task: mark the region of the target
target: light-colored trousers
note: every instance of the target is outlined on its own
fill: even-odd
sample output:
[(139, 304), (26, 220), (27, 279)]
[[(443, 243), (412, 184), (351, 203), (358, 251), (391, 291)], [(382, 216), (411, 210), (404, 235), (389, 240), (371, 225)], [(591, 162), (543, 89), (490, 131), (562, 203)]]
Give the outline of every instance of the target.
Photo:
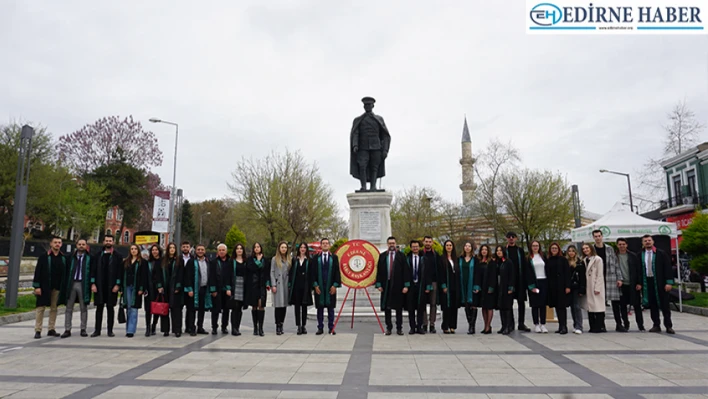
[(72, 327), (72, 321), (74, 306), (75, 302), (78, 300), (80, 306), (81, 330), (86, 330), (87, 326), (87, 304), (83, 300), (83, 285), (81, 281), (74, 281), (69, 296), (66, 307), (65, 318), (65, 330), (71, 331)]
[[(48, 330), (55, 330), (55, 327), (57, 315), (57, 306), (59, 294), (59, 290), (52, 290), (51, 294)], [(36, 308), (35, 332), (41, 332), (43, 325), (43, 320), (45, 312), (46, 306), (40, 306)]]

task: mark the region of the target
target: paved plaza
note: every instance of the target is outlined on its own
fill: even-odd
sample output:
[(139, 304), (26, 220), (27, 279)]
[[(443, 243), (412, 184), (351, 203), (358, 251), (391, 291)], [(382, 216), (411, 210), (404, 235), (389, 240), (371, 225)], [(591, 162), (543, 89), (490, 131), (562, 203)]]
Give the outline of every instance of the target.
[[(693, 315), (673, 313), (677, 334), (621, 333), (569, 335), (523, 333), (467, 336), (461, 329), (454, 335), (383, 336), (373, 323), (356, 323), (351, 331), (348, 318), (342, 317), (336, 336), (314, 334), (316, 327), (310, 319), (306, 336), (295, 336), (292, 317), (288, 316), (285, 336), (274, 335), (272, 307), (266, 317), (266, 337), (253, 337), (249, 312), (244, 313), (243, 336), (215, 335), (164, 337), (160, 334), (146, 339), (142, 323), (135, 338), (124, 337), (124, 325), (116, 325), (116, 337), (83, 338), (78, 336), (79, 312), (74, 313), (74, 335), (67, 339), (51, 338), (33, 339), (33, 320), (0, 327), (0, 397), (17, 398), (294, 398), (351, 399), (544, 398), (708, 398), (708, 318)], [(90, 310), (88, 333), (92, 332), (93, 314)], [(59, 315), (57, 326), (63, 326), (63, 315)], [(608, 319), (607, 327), (614, 327), (614, 322)], [(549, 331), (557, 327), (550, 322)]]

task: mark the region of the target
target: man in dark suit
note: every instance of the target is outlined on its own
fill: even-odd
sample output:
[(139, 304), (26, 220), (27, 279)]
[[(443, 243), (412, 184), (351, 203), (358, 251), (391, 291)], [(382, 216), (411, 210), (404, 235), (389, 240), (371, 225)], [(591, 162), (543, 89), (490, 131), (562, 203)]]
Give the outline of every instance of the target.
[[(628, 315), (628, 306), (631, 305), (635, 311), (635, 318), (639, 331), (645, 331), (644, 326), (641, 301), (642, 280), (642, 266), (637, 255), (628, 250), (628, 245), (626, 239), (622, 238), (618, 238), (616, 242), (618, 249), (617, 253), (619, 269), (622, 275), (622, 280), (618, 282), (619, 287), (621, 294), (619, 305), (612, 301), (613, 313), (617, 314), (614, 310), (615, 307), (619, 307), (619, 313), (621, 316), (624, 330), (628, 331), (630, 327)], [(619, 324), (619, 319), (615, 321)]]
[(668, 334), (675, 334), (672, 323), (668, 292), (670, 292), (674, 282), (672, 274), (672, 268), (669, 256), (664, 251), (659, 249), (654, 246), (653, 238), (649, 234), (642, 236), (642, 242), (643, 248), (640, 254), (642, 269), (641, 282), (643, 297), (643, 303), (649, 305), (653, 327), (648, 331), (657, 333), (661, 332), (661, 327), (660, 310), (664, 318), (664, 325)]
[(318, 329), (315, 335), (322, 335), (324, 332), (324, 310), (327, 309), (329, 334), (333, 335), (337, 334), (334, 329), (336, 298), (337, 288), (341, 286), (341, 278), (338, 258), (337, 255), (329, 253), (330, 245), (329, 239), (323, 238), (321, 241), (322, 252), (313, 259), (314, 267), (310, 269), (312, 274), (311, 279), (315, 293), (314, 297), (317, 313)]
[(391, 335), (392, 331), (392, 316), (391, 311), (394, 310), (396, 314), (396, 329), (398, 335), (403, 335), (402, 326), (402, 311), (411, 280), (410, 272), (404, 254), (397, 250), (395, 237), (392, 236), (387, 239), (388, 250), (381, 253), (378, 260), (377, 269), (377, 281), (375, 286), (381, 293), (381, 310), (385, 312), (386, 335)]
[(407, 294), (407, 307), (409, 315), (410, 334), (426, 334), (423, 327), (425, 320), (425, 310), (428, 297), (433, 288), (432, 284), (435, 268), (428, 265), (425, 258), (420, 252), (420, 241), (414, 240), (410, 242), (411, 253), (407, 257), (408, 268), (411, 279), (411, 283), (410, 288)]
[(96, 308), (95, 319), (95, 330), (90, 337), (96, 337), (101, 335), (104, 306), (107, 310), (107, 336), (114, 337), (113, 329), (115, 318), (114, 308), (117, 304), (118, 292), (122, 275), (123, 263), (123, 257), (113, 248), (114, 238), (112, 235), (104, 235), (104, 245), (101, 251), (93, 257), (94, 261), (91, 267), (90, 282)]

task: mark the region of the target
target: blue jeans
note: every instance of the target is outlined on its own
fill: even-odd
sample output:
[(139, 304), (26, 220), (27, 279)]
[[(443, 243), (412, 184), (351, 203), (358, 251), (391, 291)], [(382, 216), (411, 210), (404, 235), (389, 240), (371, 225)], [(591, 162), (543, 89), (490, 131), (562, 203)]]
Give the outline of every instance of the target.
[(134, 334), (136, 333), (138, 318), (138, 309), (133, 307), (134, 303), (134, 286), (127, 286), (124, 294), (126, 299), (126, 334)]
[[(328, 319), (328, 327), (330, 331), (334, 329), (334, 318), (335, 320), (334, 312), (334, 308), (327, 307)], [(317, 313), (318, 329), (322, 330), (324, 326), (324, 308), (318, 308)]]
[(571, 293), (571, 313), (573, 321), (573, 329), (583, 331), (583, 318), (581, 304), (581, 298), (578, 294), (578, 290), (574, 289)]

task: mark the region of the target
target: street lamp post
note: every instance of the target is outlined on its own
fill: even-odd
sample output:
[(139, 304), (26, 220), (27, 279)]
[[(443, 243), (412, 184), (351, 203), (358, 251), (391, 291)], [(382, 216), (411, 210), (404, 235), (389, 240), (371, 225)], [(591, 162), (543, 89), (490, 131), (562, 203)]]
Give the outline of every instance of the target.
[(175, 126), (175, 145), (173, 167), (173, 182), (171, 190), (170, 201), (170, 212), (169, 235), (171, 240), (175, 239), (174, 238), (175, 218), (175, 204), (174, 200), (176, 195), (176, 175), (177, 159), (178, 137), (178, 124), (173, 122), (166, 121), (156, 118), (152, 118), (148, 120), (153, 123), (162, 123), (170, 125)]
[(204, 216), (212, 214), (210, 213), (212, 212), (207, 212), (200, 215), (200, 219), (199, 238), (199, 243), (202, 244), (202, 232), (203, 220)]
[(634, 212), (634, 208), (633, 201), (631, 186), (630, 175), (627, 173), (612, 171), (604, 169), (600, 169), (600, 173), (609, 173), (624, 176), (627, 178), (628, 185), (629, 199), (629, 203), (631, 211)]

